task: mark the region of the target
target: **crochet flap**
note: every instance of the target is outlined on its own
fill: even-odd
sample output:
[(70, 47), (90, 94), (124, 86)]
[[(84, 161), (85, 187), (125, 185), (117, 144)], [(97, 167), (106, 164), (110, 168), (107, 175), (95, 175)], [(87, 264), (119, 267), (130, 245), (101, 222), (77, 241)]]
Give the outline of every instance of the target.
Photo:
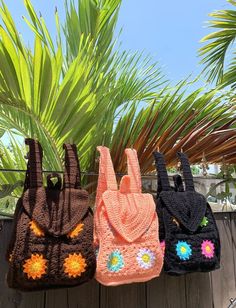
[(84, 218), (87, 213), (89, 209), (88, 199), (88, 195), (87, 191), (83, 190), (74, 189), (54, 190), (49, 190), (42, 188), (31, 188), (25, 191), (23, 195), (23, 204), (24, 208), (31, 219), (35, 221), (39, 227), (43, 229), (45, 232), (54, 236), (60, 236), (68, 233), (73, 230), (78, 223)]
[(176, 219), (186, 228), (191, 232), (195, 232), (199, 226), (206, 212), (207, 203), (204, 196), (194, 191), (178, 192), (168, 191), (164, 191), (160, 193), (160, 197), (164, 203), (167, 208)]
[(134, 193), (122, 193), (118, 191), (107, 191), (103, 193), (103, 199), (106, 210), (108, 217), (109, 222), (119, 235), (127, 241), (132, 242), (136, 240), (145, 233), (151, 224), (155, 213), (155, 204), (152, 195), (148, 194)]

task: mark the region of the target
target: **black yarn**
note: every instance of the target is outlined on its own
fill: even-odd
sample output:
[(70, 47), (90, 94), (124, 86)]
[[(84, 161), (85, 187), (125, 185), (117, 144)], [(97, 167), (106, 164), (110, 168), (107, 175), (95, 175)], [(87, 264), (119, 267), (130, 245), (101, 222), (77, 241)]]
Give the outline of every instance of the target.
[(160, 242), (165, 241), (164, 267), (164, 271), (172, 275), (178, 275), (193, 272), (206, 272), (214, 270), (220, 267), (220, 243), (219, 234), (213, 214), (209, 204), (203, 195), (195, 191), (194, 187), (193, 178), (187, 156), (183, 153), (178, 153), (182, 166), (186, 190), (184, 192), (182, 178), (178, 175), (174, 177), (175, 190), (171, 189), (168, 178), (163, 154), (154, 151), (155, 162), (158, 174), (157, 205), (157, 212), (159, 219), (159, 230)]

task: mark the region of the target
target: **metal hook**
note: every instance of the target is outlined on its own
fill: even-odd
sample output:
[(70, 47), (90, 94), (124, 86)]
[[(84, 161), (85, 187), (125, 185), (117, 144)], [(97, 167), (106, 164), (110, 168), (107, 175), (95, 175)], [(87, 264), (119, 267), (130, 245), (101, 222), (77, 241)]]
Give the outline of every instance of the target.
[[(181, 162), (182, 161), (178, 160), (176, 166), (176, 170), (178, 174), (182, 174), (183, 171)], [(183, 149), (181, 146), (180, 152), (183, 153)]]
[(182, 166), (180, 161), (178, 161), (176, 166), (176, 170), (178, 174), (181, 174), (182, 172)]
[(227, 176), (228, 171), (228, 167), (225, 160), (225, 156), (223, 154), (221, 167), (221, 171), (223, 174), (223, 178), (226, 178)]
[(205, 152), (203, 152), (201, 161), (200, 166), (200, 167), (202, 170), (203, 176), (207, 176), (208, 172), (207, 171), (209, 168), (209, 166), (206, 159)]

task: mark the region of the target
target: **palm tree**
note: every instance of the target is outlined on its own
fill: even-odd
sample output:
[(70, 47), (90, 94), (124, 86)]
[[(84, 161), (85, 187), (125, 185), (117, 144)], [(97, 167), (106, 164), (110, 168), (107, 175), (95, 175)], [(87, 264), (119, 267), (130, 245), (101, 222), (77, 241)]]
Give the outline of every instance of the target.
[[(61, 169), (61, 160), (62, 144), (71, 140), (79, 146), (83, 166), (87, 166), (91, 153), (97, 144), (102, 143), (105, 137), (108, 143), (111, 139), (114, 120), (128, 103), (140, 101), (150, 102), (154, 96), (154, 92), (163, 82), (162, 75), (156, 64), (151, 62), (149, 57), (144, 58), (138, 53), (132, 55), (124, 51), (120, 53), (114, 48), (115, 42), (113, 36), (120, 5), (120, 0), (79, 0), (77, 7), (72, 0), (66, 7), (66, 23), (61, 27), (57, 10), (54, 14), (57, 28), (57, 36), (56, 41), (52, 38), (42, 16), (38, 17), (30, 1), (25, 0), (24, 4), (29, 16), (29, 20), (23, 17), (34, 33), (35, 41), (33, 50), (26, 46), (19, 34), (11, 15), (3, 0), (0, 14), (5, 27), (0, 27), (0, 109), (1, 129), (7, 131), (16, 131), (24, 137), (37, 137), (41, 142), (45, 152), (44, 166), (53, 169)], [(66, 44), (61, 43), (65, 40)]]
[[(141, 165), (141, 170), (146, 173), (155, 170), (152, 161), (152, 152), (158, 147), (165, 154), (169, 165), (176, 164), (175, 151), (184, 148), (193, 163), (199, 162), (204, 152), (208, 161), (217, 162), (224, 158), (231, 163), (235, 159), (230, 150), (236, 143), (236, 137), (234, 125), (236, 111), (229, 105), (222, 105), (222, 99), (217, 90), (206, 92), (203, 88), (186, 95), (187, 82), (182, 82), (174, 87), (167, 84), (157, 64), (140, 53), (131, 54), (118, 48), (114, 36), (121, 0), (78, 0), (77, 4), (72, 0), (65, 2), (66, 22), (61, 26), (57, 10), (55, 12), (55, 21), (57, 29), (57, 37), (53, 39), (42, 16), (38, 16), (29, 0), (23, 0), (29, 17), (24, 19), (33, 32), (35, 39), (33, 49), (26, 46), (4, 1), (2, 0), (0, 14), (4, 25), (0, 29), (0, 133), (9, 132), (11, 139), (10, 150), (4, 144), (0, 144), (2, 150), (1, 167), (25, 169), (24, 151), (19, 144), (19, 138), (13, 137), (17, 134), (23, 137), (37, 137), (44, 149), (44, 169), (62, 170), (62, 144), (72, 140), (78, 147), (83, 170), (97, 170), (95, 159), (97, 145), (102, 144), (110, 146), (116, 170), (123, 172), (125, 168), (123, 149), (130, 145), (137, 149)], [(22, 178), (23, 174), (7, 173), (0, 173), (1, 183), (14, 183)]]
[[(226, 86), (232, 86), (234, 89), (236, 82), (236, 77), (235, 73), (236, 69), (236, 50), (234, 45), (236, 36), (236, 9), (226, 10), (219, 10), (212, 12), (209, 16), (213, 18), (209, 22), (209, 27), (217, 30), (211, 33), (204, 37), (201, 41), (205, 43), (203, 47), (200, 50), (200, 55), (202, 58), (201, 62), (205, 65), (204, 71), (208, 77), (208, 81), (211, 82), (216, 81), (222, 88)], [(232, 4), (233, 8), (236, 6), (236, 0), (227, 0)]]

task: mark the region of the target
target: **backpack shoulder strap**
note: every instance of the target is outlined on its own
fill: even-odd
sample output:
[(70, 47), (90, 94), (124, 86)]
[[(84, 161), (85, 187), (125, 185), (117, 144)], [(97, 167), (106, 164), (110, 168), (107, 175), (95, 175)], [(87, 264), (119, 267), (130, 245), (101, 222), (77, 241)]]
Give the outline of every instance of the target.
[[(129, 183), (129, 192), (134, 193), (141, 193), (142, 191), (142, 186), (141, 179), (140, 168), (137, 153), (135, 149), (131, 149), (129, 148), (125, 150), (125, 152), (127, 156), (127, 160)], [(121, 185), (126, 183), (127, 183), (127, 181), (123, 181), (122, 180)], [(123, 177), (124, 180), (127, 175)], [(119, 189), (122, 190), (122, 187)]]
[(194, 185), (193, 178), (189, 162), (188, 158), (186, 154), (181, 152), (178, 152), (177, 155), (181, 162), (182, 169), (183, 171), (183, 175), (185, 183), (186, 191), (195, 191)]
[(97, 185), (96, 204), (99, 201), (103, 193), (107, 190), (111, 190), (116, 191), (118, 188), (115, 174), (113, 164), (111, 159), (110, 152), (108, 148), (104, 146), (98, 146), (97, 149), (100, 153), (99, 167), (98, 186)]
[(166, 168), (166, 166), (163, 153), (158, 152), (154, 152), (153, 154), (155, 159), (155, 163), (157, 172), (157, 178), (158, 182), (157, 191), (157, 197), (161, 191), (170, 191), (171, 189), (170, 182), (169, 184), (168, 174)]
[(42, 148), (39, 142), (33, 139), (29, 138), (28, 138), (26, 139), (25, 140), (25, 144), (29, 146), (29, 151), (28, 156), (27, 154), (28, 160), (27, 167), (25, 180), (24, 189), (25, 190), (29, 188), (33, 188), (42, 187), (43, 185), (42, 167), (42, 163), (43, 153)]
[(75, 144), (64, 144), (63, 147), (65, 150), (65, 162), (64, 181), (64, 188), (77, 188), (75, 189), (81, 188), (81, 179), (80, 166), (78, 157), (77, 152), (77, 148)]

